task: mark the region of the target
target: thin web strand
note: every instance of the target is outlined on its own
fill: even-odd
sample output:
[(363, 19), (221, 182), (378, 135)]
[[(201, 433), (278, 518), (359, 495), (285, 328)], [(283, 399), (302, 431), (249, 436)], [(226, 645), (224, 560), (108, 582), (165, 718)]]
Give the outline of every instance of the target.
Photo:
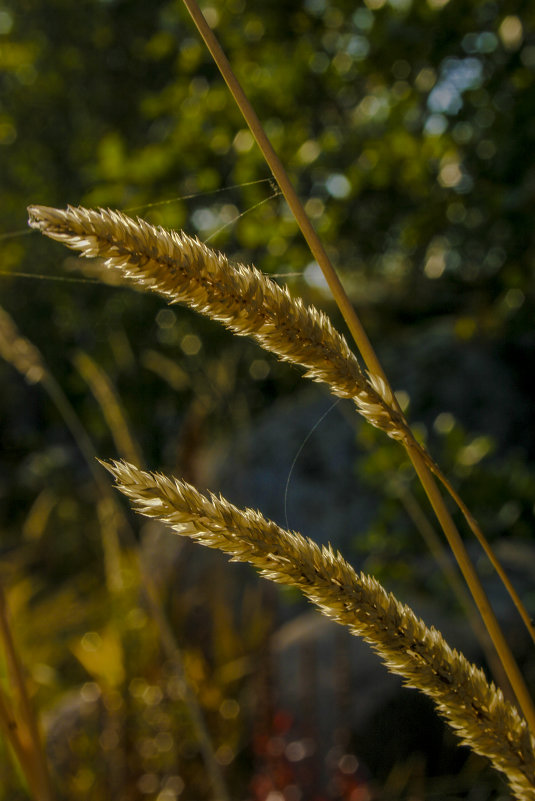
[[(208, 238), (202, 241), (207, 242), (248, 214), (265, 203), (269, 202), (282, 194), (270, 177), (253, 181), (222, 187), (216, 190), (179, 196), (162, 201), (126, 208), (124, 212), (155, 208), (184, 200), (193, 199), (205, 196), (210, 196), (234, 189), (268, 183), (273, 190), (272, 194), (246, 209), (231, 220), (210, 234)], [(61, 283), (102, 284), (98, 278), (81, 278), (40, 274), (34, 274), (25, 272), (0, 270), (0, 278), (8, 278), (13, 277), (33, 280), (50, 281)], [(0, 234), (0, 241), (31, 235), (33, 230), (19, 230)], [(304, 273), (289, 273), (285, 275), (297, 276)], [(266, 273), (267, 277), (284, 277), (284, 275), (276, 276)]]
[(294, 457), (290, 467), (285, 485), (284, 496), (284, 515), (286, 528), (289, 529), (290, 527), (288, 519), (288, 506), (289, 488), (292, 476), (297, 462), (307, 443), (314, 433), (330, 413), (340, 402), (342, 398), (337, 398), (317, 420), (303, 439)]
[[(144, 210), (172, 204), (180, 201), (194, 199), (206, 196), (210, 196), (222, 193), (234, 189), (256, 185), (264, 183), (269, 183), (272, 187), (272, 181), (269, 177), (256, 180), (228, 186), (221, 187), (217, 189), (183, 195), (164, 200), (122, 209), (125, 213)], [(277, 186), (277, 193), (281, 195), (280, 191)]]
[(222, 226), (210, 234), (206, 239), (202, 240), (205, 244), (212, 240), (214, 238), (221, 232), (227, 228), (235, 224), (236, 222), (247, 214), (279, 196), (282, 196), (282, 192), (278, 191), (255, 204), (245, 211), (240, 213)]

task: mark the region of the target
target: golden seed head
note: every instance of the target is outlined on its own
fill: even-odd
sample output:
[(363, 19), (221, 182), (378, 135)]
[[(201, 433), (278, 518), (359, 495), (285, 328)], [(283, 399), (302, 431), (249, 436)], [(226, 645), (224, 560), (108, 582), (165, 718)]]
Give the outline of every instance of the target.
[(253, 267), (240, 264), (232, 266), (225, 256), (184, 233), (156, 227), (141, 219), (134, 220), (121, 212), (101, 209), (93, 210), (70, 206), (63, 210), (40, 206), (29, 206), (29, 225), (88, 257), (101, 257), (108, 268), (121, 272), (127, 281), (162, 294), (172, 303), (182, 302), (201, 313), (221, 322), (236, 334), (251, 336), (263, 347), (283, 360), (302, 365), (311, 380), (327, 383), (336, 396), (354, 399), (361, 414), (392, 437), (402, 439), (407, 429), (403, 420), (388, 398), (384, 383), (378, 378), (365, 376), (343, 336), (336, 331), (324, 313), (296, 298), (292, 298), (286, 286), (282, 287)]
[(322, 547), (298, 533), (285, 531), (253, 509), (240, 510), (221, 497), (203, 494), (186, 482), (141, 470), (131, 464), (116, 461), (103, 464), (115, 478), (118, 489), (128, 497), (138, 512), (166, 523), (178, 534), (189, 537), (206, 546), (219, 549), (231, 555), (233, 561), (250, 562), (266, 578), (299, 588), (322, 612), (369, 642), (391, 671), (402, 676), (408, 686), (418, 688), (433, 700), (438, 710), (465, 744), (490, 759), (495, 768), (505, 773), (517, 798), (534, 801), (532, 777), (535, 773), (535, 743), (526, 724), (514, 706), (505, 701), (500, 690), (487, 681), (482, 671), (467, 661), (463, 655), (450, 648), (438, 631), (427, 626), (373, 578), (362, 573), (358, 574), (332, 547)]

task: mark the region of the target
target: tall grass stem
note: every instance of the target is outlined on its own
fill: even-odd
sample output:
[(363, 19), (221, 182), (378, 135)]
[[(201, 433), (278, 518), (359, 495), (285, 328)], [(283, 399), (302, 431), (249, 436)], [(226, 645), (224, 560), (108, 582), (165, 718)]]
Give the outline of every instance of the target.
[[(324, 275), (349, 329), (370, 372), (380, 377), (393, 395), (388, 380), (374, 349), (297, 195), (282, 163), (276, 154), (251, 104), (237, 79), (225, 54), (195, 0), (183, 0), (191, 16), (243, 115), (286, 199), (306, 240)], [(510, 649), (504, 637), (478, 576), (471, 563), (459, 533), (448, 511), (425, 459), (421, 455), (419, 446), (415, 443), (405, 442), (407, 452), (471, 592), (520, 705), (533, 732), (535, 733), (535, 707)], [(400, 409), (394, 396), (394, 403), (400, 413)]]
[(53, 796), (48, 765), (36, 715), (28, 693), (26, 679), (22, 662), (17, 651), (11, 630), (6, 599), (2, 588), (0, 585), (0, 638), (3, 642), (12, 689), (18, 700), (18, 705), (21, 721), (28, 736), (28, 742), (25, 748), (23, 742), (19, 740), (20, 746), (13, 741), (13, 745), (17, 748), (17, 758), (23, 757), (22, 765), (30, 773), (36, 796), (36, 801), (51, 801)]
[(509, 701), (514, 701), (514, 695), (503, 666), (494, 648), (488, 632), (479, 614), (472, 597), (458, 572), (458, 566), (451, 562), (445, 545), (412, 492), (400, 482), (395, 481), (395, 492), (404, 507), (407, 514), (421, 535), (429, 550), (450, 586), (453, 593), (464, 612), (488, 662), (491, 672), (497, 684), (502, 687), (505, 696)]

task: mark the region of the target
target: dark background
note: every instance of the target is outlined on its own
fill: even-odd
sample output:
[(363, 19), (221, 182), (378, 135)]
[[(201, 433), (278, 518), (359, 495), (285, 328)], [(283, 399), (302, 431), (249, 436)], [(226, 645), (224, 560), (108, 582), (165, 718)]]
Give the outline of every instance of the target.
[[(197, 235), (233, 258), (285, 278), (292, 292), (323, 308), (345, 330), (290, 213), (269, 182), (269, 172), (181, 3), (127, 0), (8, 0), (0, 3), (0, 304), (39, 351), (100, 457), (126, 455), (119, 432), (129, 429), (140, 462), (224, 493), (322, 541), (333, 541), (357, 567), (372, 572), (483, 662), (449, 584), (423, 544), (418, 510), (429, 514), (401, 449), (358, 420), (350, 403), (341, 403), (313, 430), (332, 401), (324, 388), (304, 383), (297, 370), (179, 306), (169, 310), (160, 298), (93, 281), (92, 265), (25, 227), (28, 204), (106, 206)], [(291, 177), (414, 423), (497, 549), (531, 612), (535, 609), (534, 255), (535, 11), (529, 2), (474, 2), (430, 0), (269, 2), (215, 0), (204, 10)], [(483, 761), (467, 757), (419, 698), (386, 681), (383, 667), (289, 593), (279, 593), (251, 573), (132, 517), (120, 533), (126, 588), (116, 597), (105, 585), (102, 494), (49, 386), (27, 383), (9, 360), (0, 362), (0, 569), (37, 703), (45, 716), (59, 797), (175, 800), (213, 797), (191, 725), (143, 601), (132, 552), (136, 540), (149, 560), (233, 798), (303, 798), (430, 797), (494, 798), (506, 790)], [(508, 601), (474, 547), (473, 555), (530, 682), (535, 678), (535, 662)], [(27, 798), (7, 752), (0, 745), (1, 799)], [(356, 685), (369, 658), (371, 680), (360, 697)], [(375, 704), (363, 703), (375, 687)]]

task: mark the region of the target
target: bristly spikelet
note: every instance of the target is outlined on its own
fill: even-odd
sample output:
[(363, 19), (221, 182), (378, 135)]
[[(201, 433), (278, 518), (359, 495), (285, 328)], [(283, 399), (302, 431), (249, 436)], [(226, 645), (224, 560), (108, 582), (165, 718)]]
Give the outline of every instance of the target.
[(343, 336), (336, 331), (324, 313), (296, 298), (254, 267), (230, 265), (226, 257), (184, 233), (158, 228), (141, 219), (134, 220), (121, 212), (68, 207), (64, 210), (40, 206), (29, 206), (29, 225), (87, 256), (103, 258), (109, 268), (120, 270), (127, 279), (163, 295), (172, 303), (181, 302), (222, 323), (236, 334), (251, 336), (263, 347), (285, 360), (305, 366), (307, 378), (328, 384), (335, 395), (353, 399), (362, 415), (393, 438), (402, 439), (407, 435), (406, 424), (375, 380), (368, 380)]
[(115, 478), (118, 487), (131, 501), (135, 509), (143, 515), (161, 520), (180, 534), (191, 538), (206, 546), (219, 549), (232, 556), (232, 560), (252, 563), (265, 577), (277, 582), (296, 586), (328, 616), (349, 628), (351, 632), (364, 638), (378, 653), (391, 671), (403, 676), (407, 685), (419, 689), (433, 700), (439, 711), (463, 742), (478, 753), (490, 759), (495, 768), (505, 773), (515, 795), (522, 801), (535, 801), (535, 744), (527, 725), (513, 705), (505, 701), (500, 690), (488, 683), (482, 671), (467, 661), (463, 655), (450, 648), (436, 629), (427, 627), (407, 606), (400, 603), (373, 578), (359, 574), (331, 547), (323, 547), (295, 532), (287, 532), (252, 509), (240, 510), (221, 497), (206, 496), (185, 482), (142, 470), (124, 462), (102, 463)]

